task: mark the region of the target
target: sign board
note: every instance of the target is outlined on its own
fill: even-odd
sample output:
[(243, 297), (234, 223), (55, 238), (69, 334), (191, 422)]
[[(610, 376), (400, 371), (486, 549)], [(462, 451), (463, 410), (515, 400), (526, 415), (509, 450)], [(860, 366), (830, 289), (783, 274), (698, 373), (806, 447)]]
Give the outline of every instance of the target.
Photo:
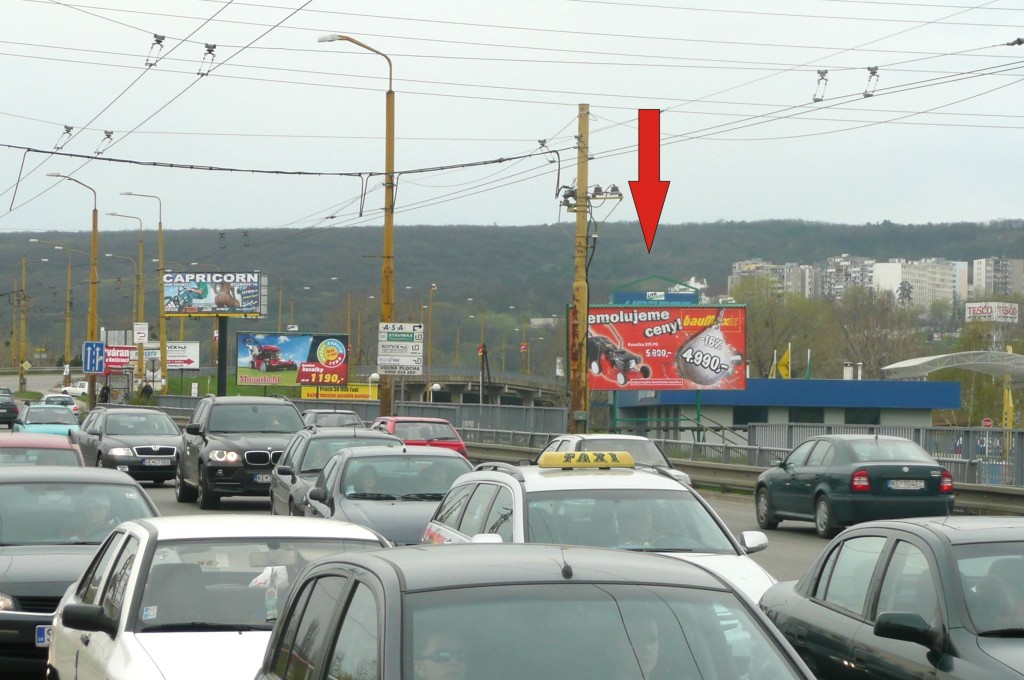
[[(171, 342), (166, 342), (168, 370), (199, 370), (200, 343), (196, 341), (180, 342)], [(114, 369), (120, 369), (137, 365), (137, 345), (106, 345), (106, 360), (107, 368)], [(160, 342), (146, 342), (143, 348), (143, 359), (147, 361), (154, 360), (159, 364), (160, 356)]]
[(163, 285), (164, 315), (169, 317), (178, 316), (217, 316), (258, 317), (262, 315), (261, 305), (260, 272), (165, 272), (162, 277)]
[(423, 374), (424, 325), (420, 323), (393, 323), (380, 323), (378, 329), (378, 353), (377, 360), (378, 372), (385, 375), (402, 376), (419, 376)]
[(21, 364), (21, 368), (26, 371), (27, 371), (33, 366), (30, 362), (26, 360)]
[(134, 342), (138, 344), (147, 342), (149, 338), (149, 324), (145, 322), (133, 323), (133, 328)]
[(305, 386), (301, 388), (301, 399), (336, 400), (378, 400), (378, 385), (374, 383), (351, 383), (345, 387), (329, 386), (309, 387)]
[(993, 425), (993, 420), (987, 417), (982, 420), (982, 426), (986, 428), (991, 428)]
[(310, 385), (346, 386), (348, 382), (348, 334), (257, 333), (239, 332), (237, 336), (236, 355), (237, 362), (236, 385), (263, 385), (286, 386)]
[(87, 373), (98, 374), (103, 373), (106, 367), (105, 360), (105, 346), (103, 342), (90, 341), (86, 341), (83, 345), (82, 355), (83, 359), (83, 372)]
[(746, 389), (745, 357), (746, 350), (745, 333), (746, 306), (741, 305), (712, 306), (591, 306), (588, 315), (587, 363), (590, 390)]
[(972, 302), (965, 305), (965, 318), (966, 322), (975, 321), (983, 321), (1007, 323), (1016, 323), (1019, 319), (1019, 307), (1018, 303), (996, 302)]

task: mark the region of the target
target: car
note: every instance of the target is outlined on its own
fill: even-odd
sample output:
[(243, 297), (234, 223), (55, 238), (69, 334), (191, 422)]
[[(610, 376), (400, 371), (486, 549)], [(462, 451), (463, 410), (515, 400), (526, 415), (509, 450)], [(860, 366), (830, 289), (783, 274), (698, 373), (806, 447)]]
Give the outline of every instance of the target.
[(415, 445), (424, 445), (448, 448), (468, 457), (468, 449), (458, 432), (450, 422), (442, 418), (407, 416), (380, 416), (371, 423), (371, 427), (385, 431), (395, 435), (408, 444)]
[(306, 517), (323, 517), (353, 522), (369, 527), (382, 534), (396, 545), (417, 544), (437, 506), (455, 479), (472, 468), (468, 460), (454, 451), (437, 447), (404, 445), (401, 449), (388, 446), (367, 446), (343, 449), (329, 460), (306, 495), (303, 512)]
[(847, 529), (832, 540), (799, 580), (782, 582), (769, 589), (761, 599), (761, 607), (820, 678), (926, 678), (999, 680), (1024, 677), (1021, 643), (1024, 618), (1024, 517), (956, 516), (869, 521)]
[(61, 392), (66, 395), (75, 396), (83, 396), (88, 394), (88, 381), (83, 380), (73, 382), (69, 385), (61, 388)]
[[(732, 586), (705, 568), (661, 557), (584, 547), (505, 545), (409, 546), (364, 553), (341, 553), (320, 559), (300, 575), (268, 643), (256, 680), (323, 677), (437, 680), (547, 678), (566, 680), (609, 680), (681, 678), (812, 680), (813, 676), (793, 650), (752, 603), (736, 594)], [(745, 648), (736, 651), (729, 639), (741, 641)]]
[(371, 445), (395, 447), (403, 447), (404, 443), (396, 437), (387, 433), (366, 428), (344, 427), (331, 428), (308, 424), (303, 430), (295, 434), (285, 449), (279, 465), (274, 467), (270, 484), (271, 514), (302, 516), (306, 493), (326, 464), (340, 449)]
[(273, 466), (279, 461), (293, 434), (303, 428), (300, 413), (292, 402), (282, 397), (215, 396), (211, 394), (200, 400), (185, 427), (181, 454), (175, 467), (174, 483), (176, 500), (180, 503), (197, 502), (201, 509), (216, 509), (222, 496), (257, 496), (268, 499)]
[(334, 427), (351, 426), (359, 428), (365, 428), (366, 426), (359, 414), (354, 411), (350, 410), (306, 409), (302, 416), (304, 425), (316, 425), (328, 427)]
[(38, 403), (47, 404), (55, 404), (67, 406), (71, 410), (80, 421), (82, 414), (79, 403), (75, 398), (64, 394), (44, 394)]
[(84, 467), (85, 463), (82, 453), (78, 445), (69, 435), (63, 436), (52, 434), (24, 433), (14, 433), (0, 439), (0, 467), (10, 465), (49, 465), (79, 467)]
[(702, 496), (687, 485), (660, 468), (636, 466), (627, 452), (550, 452), (542, 455), (537, 465), (515, 465), (497, 462), (484, 463), (455, 480), (422, 535), (421, 542), (440, 544), (487, 540), (517, 543), (551, 543), (623, 549), (646, 553), (659, 553), (703, 565), (731, 581), (755, 603), (775, 579), (747, 555), (767, 548), (767, 537), (760, 531), (744, 531), (738, 541)]
[(116, 528), (75, 584), (68, 588), (55, 613), (48, 659), (47, 678), (175, 679), (206, 678), (249, 680), (255, 675), (274, 624), (299, 573), (308, 561), (336, 552), (377, 550), (388, 545), (382, 537), (362, 527), (346, 523), (295, 518), (221, 514), (163, 517), (125, 522)]
[(174, 478), (176, 465), (182, 445), (181, 430), (167, 414), (157, 409), (151, 408), (101, 406), (92, 410), (83, 422), (80, 430), (71, 434), (79, 445), (87, 461), (99, 467), (115, 468), (127, 473), (137, 480), (146, 481), (159, 485)]
[(783, 458), (759, 475), (755, 487), (755, 508), (758, 524), (763, 529), (775, 529), (782, 520), (812, 521), (819, 537), (831, 538), (843, 527), (862, 521), (951, 514), (954, 506), (954, 487), (951, 473), (915, 442), (901, 437), (864, 434), (832, 434), (812, 437), (802, 442)]
[(126, 474), (114, 470), (55, 466), (0, 466), (0, 632), (0, 667), (3, 677), (22, 676), (43, 677), (55, 610), (65, 591), (85, 570), (97, 549), (116, 524), (124, 520), (157, 516), (157, 508), (138, 483)]
[(566, 434), (557, 436), (547, 443), (531, 462), (535, 463), (541, 454), (551, 451), (624, 451), (629, 453), (635, 463), (663, 467), (671, 471), (687, 484), (691, 482), (688, 474), (675, 468), (661, 449), (646, 436), (605, 433), (593, 433), (591, 434)]
[(0, 423), (5, 423), (9, 429), (13, 429), (15, 421), (19, 414), (19, 407), (13, 395), (0, 393)]
[(49, 434), (66, 434), (71, 431), (77, 431), (80, 427), (77, 417), (67, 406), (52, 404), (33, 403), (23, 407), (14, 422), (14, 432), (31, 432)]

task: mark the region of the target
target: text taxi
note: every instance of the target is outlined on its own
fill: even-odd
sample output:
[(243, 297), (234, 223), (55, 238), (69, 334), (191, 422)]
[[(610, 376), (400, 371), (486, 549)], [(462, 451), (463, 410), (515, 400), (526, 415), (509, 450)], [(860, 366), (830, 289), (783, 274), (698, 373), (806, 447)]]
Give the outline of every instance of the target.
[(498, 462), (480, 463), (474, 470), (457, 478), (429, 522), (421, 543), (509, 542), (596, 546), (663, 554), (699, 563), (734, 583), (738, 589), (756, 602), (775, 579), (746, 555), (766, 548), (768, 539), (761, 531), (747, 531), (737, 540), (709, 505), (698, 493), (665, 469), (636, 465), (631, 455), (623, 451), (576, 451), (543, 453), (535, 465), (514, 465)]

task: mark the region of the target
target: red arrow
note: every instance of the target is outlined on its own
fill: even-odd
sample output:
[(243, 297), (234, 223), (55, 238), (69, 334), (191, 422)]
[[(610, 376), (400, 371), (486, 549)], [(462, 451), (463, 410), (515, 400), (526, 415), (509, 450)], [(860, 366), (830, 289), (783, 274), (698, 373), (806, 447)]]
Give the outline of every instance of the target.
[(638, 173), (638, 181), (629, 181), (630, 187), (638, 217), (649, 253), (657, 230), (670, 182), (660, 180), (660, 109), (641, 109), (639, 115), (638, 146), (639, 150)]

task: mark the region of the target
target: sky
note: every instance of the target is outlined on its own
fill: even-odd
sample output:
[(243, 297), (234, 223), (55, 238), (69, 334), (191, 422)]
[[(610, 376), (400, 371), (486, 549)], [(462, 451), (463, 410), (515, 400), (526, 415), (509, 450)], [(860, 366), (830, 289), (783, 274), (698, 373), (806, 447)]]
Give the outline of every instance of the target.
[(634, 221), (637, 216), (627, 183), (638, 178), (638, 118), (640, 109), (660, 109), (660, 179), (671, 182), (661, 224), (791, 218), (845, 224), (983, 221), (1021, 217), (1024, 45), (1008, 45), (1024, 35), (1024, 0), (505, 0), (372, 0), (0, 0), (0, 74), (0, 232), (89, 230), (93, 196), (86, 188), (47, 174), (67, 174), (95, 191), (102, 230), (134, 228), (156, 222), (158, 203), (121, 192), (160, 196), (165, 229), (323, 228), (382, 225), (387, 59), (348, 41), (318, 42), (320, 36), (345, 34), (390, 57), (395, 104), (396, 225), (543, 225), (576, 220), (560, 205), (563, 188), (576, 185), (579, 104), (589, 105), (589, 184), (619, 187), (624, 197), (594, 204), (595, 221)]

